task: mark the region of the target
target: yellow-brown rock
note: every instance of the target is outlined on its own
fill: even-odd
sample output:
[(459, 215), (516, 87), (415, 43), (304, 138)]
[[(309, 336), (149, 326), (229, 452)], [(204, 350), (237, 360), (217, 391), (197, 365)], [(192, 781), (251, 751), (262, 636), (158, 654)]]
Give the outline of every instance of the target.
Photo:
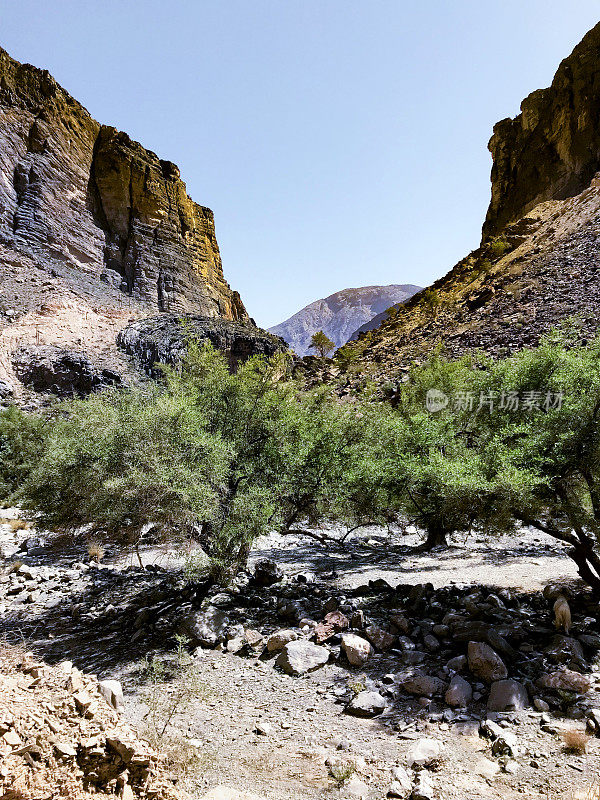
[(75, 288), (85, 280), (120, 290), (149, 310), (181, 311), (241, 321), (249, 319), (238, 294), (230, 289), (223, 276), (212, 211), (190, 200), (175, 164), (162, 160), (123, 133), (100, 124), (45, 71), (14, 61), (0, 48), (0, 241), (3, 246), (33, 259), (36, 264), (57, 273)]

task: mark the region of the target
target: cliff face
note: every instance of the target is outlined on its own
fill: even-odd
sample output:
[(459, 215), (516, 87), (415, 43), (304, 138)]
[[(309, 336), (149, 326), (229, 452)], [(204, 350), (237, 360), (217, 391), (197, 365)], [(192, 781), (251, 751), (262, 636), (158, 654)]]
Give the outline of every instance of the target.
[(483, 228), (483, 240), (498, 233), (509, 223), (521, 218), (542, 201), (563, 199), (576, 195), (586, 187), (600, 167), (600, 22), (586, 35), (569, 56), (561, 62), (550, 87), (533, 92), (521, 103), (521, 112), (516, 118), (503, 120), (496, 124), (488, 146), (493, 156), (492, 181), (492, 197)]
[(313, 353), (309, 348), (312, 334), (321, 330), (339, 347), (346, 343), (363, 325), (395, 304), (402, 303), (421, 288), (413, 285), (391, 285), (389, 286), (373, 286), (345, 289), (310, 304), (285, 321), (269, 329), (271, 333), (282, 337), (300, 357)]
[(191, 201), (174, 163), (163, 161), (121, 132), (100, 124), (45, 71), (16, 62), (0, 49), (0, 241), (5, 247), (24, 253), (45, 269), (55, 269), (73, 284), (84, 277), (98, 280), (128, 294), (136, 303), (153, 310), (193, 312), (208, 316), (245, 321), (248, 317), (237, 292), (232, 292), (224, 278), (211, 210)]
[(384, 382), (401, 380), (407, 369), (425, 359), (433, 349), (442, 346), (446, 355), (453, 358), (478, 349), (498, 358), (538, 344), (541, 337), (571, 318), (583, 343), (600, 332), (600, 25), (591, 30), (560, 66), (550, 88), (535, 92), (523, 101), (520, 116), (497, 123), (489, 146), (493, 156), (492, 197), (484, 227), (482, 245), (460, 261), (425, 292), (415, 295), (375, 329), (362, 334), (354, 347), (369, 375)]

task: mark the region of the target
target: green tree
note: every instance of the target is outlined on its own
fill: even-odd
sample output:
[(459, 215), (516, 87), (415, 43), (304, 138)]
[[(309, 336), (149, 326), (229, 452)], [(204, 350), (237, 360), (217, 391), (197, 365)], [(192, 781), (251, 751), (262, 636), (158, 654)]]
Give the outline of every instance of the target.
[(154, 388), (147, 391), (122, 391), (108, 392), (58, 405), (44, 428), (45, 435), (39, 459), (27, 476), (19, 493), (20, 498), (28, 507), (40, 512), (42, 524), (55, 529), (73, 530), (84, 525), (115, 540), (136, 545), (146, 523), (153, 523), (170, 536), (191, 534), (197, 521), (216, 513), (218, 493), (222, 483), (228, 448), (225, 442), (211, 434), (202, 415), (183, 394)]
[[(426, 549), (445, 544), (450, 533), (478, 528), (490, 531), (505, 527), (510, 524), (500, 475), (492, 480), (485, 470), (486, 463), (478, 449), (473, 447), (463, 418), (456, 411), (452, 400), (460, 392), (467, 392), (474, 381), (476, 363), (471, 358), (448, 362), (437, 352), (423, 365), (412, 370), (407, 383), (402, 386), (399, 403), (391, 421), (378, 423), (383, 439), (380, 446), (381, 464), (379, 477), (383, 505), (402, 513), (415, 525), (425, 530), (426, 540), (422, 547)], [(440, 398), (446, 398), (447, 404), (428, 410), (428, 394), (431, 390)]]
[(335, 345), (321, 329), (311, 336), (311, 344), (309, 345), (309, 349), (314, 349), (322, 359), (335, 349)]
[(305, 393), (288, 377), (286, 356), (276, 356), (270, 359), (255, 357), (243, 363), (235, 374), (231, 374), (222, 355), (207, 346), (201, 348), (192, 343), (180, 371), (166, 369), (167, 384), (170, 392), (182, 393), (207, 421), (208, 430), (228, 444), (228, 453), (216, 513), (202, 522), (202, 542), (219, 570), (244, 565), (253, 539), (268, 530), (288, 531), (322, 520), (366, 518), (370, 510), (359, 504), (357, 489), (361, 467), (369, 456), (369, 443), (374, 440), (371, 415), (354, 406), (339, 404), (326, 388)]
[(500, 397), (504, 394), (519, 398), (519, 407), (496, 408), (493, 414), (478, 415), (475, 420), (474, 434), (487, 460), (489, 473), (511, 475), (511, 502), (514, 518), (570, 545), (569, 554), (575, 560), (581, 578), (600, 592), (600, 403), (600, 338), (583, 347), (578, 346), (576, 335), (562, 332), (547, 336), (536, 349), (521, 352), (492, 366), (488, 374), (478, 376), (480, 383)]
[(0, 412), (0, 499), (9, 500), (26, 478), (36, 462), (43, 446), (43, 419), (39, 416), (25, 413), (16, 406), (10, 406)]

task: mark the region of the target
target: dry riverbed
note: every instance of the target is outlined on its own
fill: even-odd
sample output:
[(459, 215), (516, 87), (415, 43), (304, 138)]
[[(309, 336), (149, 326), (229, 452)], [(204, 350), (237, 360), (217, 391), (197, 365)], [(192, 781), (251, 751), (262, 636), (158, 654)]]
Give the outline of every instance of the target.
[[(559, 581), (576, 586), (574, 568), (557, 543), (533, 533), (491, 540), (455, 538), (449, 549), (429, 554), (413, 553), (418, 537), (396, 536), (393, 546), (384, 548), (384, 532), (374, 529), (354, 538), (347, 550), (322, 547), (313, 540), (265, 537), (251, 557), (252, 565), (269, 556), (284, 573), (241, 579), (236, 592), (207, 596), (178, 575), (176, 557), (155, 547), (143, 554), (151, 569), (142, 570), (108, 552), (106, 566), (89, 565), (84, 543), (62, 542), (6, 522), (0, 528), (5, 568), (19, 560), (24, 564), (0, 581), (0, 632), (9, 640), (21, 639), (50, 664), (69, 659), (83, 670), (122, 681), (125, 692), (124, 717), (165, 749), (181, 774), (181, 785), (197, 798), (222, 784), (272, 800), (335, 798), (381, 800), (389, 794), (417, 798), (570, 798), (582, 795), (597, 779), (600, 738), (589, 737), (585, 752), (566, 752), (564, 732), (585, 730), (590, 711), (600, 706), (596, 603), (578, 589), (573, 599), (574, 627), (568, 642), (554, 640), (549, 602), (541, 596), (544, 585)], [(466, 658), (470, 639), (493, 642), (509, 678), (525, 688), (526, 708), (501, 712), (488, 712), (490, 681), (475, 673)], [(325, 649), (327, 662), (301, 675), (292, 675), (280, 648), (267, 651), (268, 636), (279, 630), (288, 631), (289, 642)], [(582, 676), (590, 687), (579, 693), (538, 686), (541, 677), (568, 669)], [(464, 707), (449, 705), (445, 696), (454, 675), (468, 683), (473, 694)], [(370, 648), (365, 662), (352, 667), (344, 640), (350, 631)], [(333, 612), (336, 620), (331, 637), (313, 626)], [(207, 609), (216, 631), (216, 647), (205, 647)], [(189, 645), (177, 656), (177, 633), (185, 633)], [(362, 709), (357, 717), (348, 706), (363, 694)], [(414, 692), (414, 680), (431, 679), (431, 692), (422, 684)]]

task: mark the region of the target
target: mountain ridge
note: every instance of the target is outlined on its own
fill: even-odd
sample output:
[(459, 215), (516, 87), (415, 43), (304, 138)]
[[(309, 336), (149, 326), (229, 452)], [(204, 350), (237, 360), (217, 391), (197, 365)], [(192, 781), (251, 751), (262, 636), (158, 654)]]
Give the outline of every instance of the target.
[(392, 306), (403, 302), (421, 288), (411, 284), (391, 284), (386, 286), (375, 285), (359, 287), (350, 287), (314, 301), (301, 309), (285, 321), (269, 328), (270, 332), (282, 337), (300, 357), (310, 353), (309, 347), (312, 334), (320, 329), (339, 347), (346, 343), (356, 332), (359, 327)]

